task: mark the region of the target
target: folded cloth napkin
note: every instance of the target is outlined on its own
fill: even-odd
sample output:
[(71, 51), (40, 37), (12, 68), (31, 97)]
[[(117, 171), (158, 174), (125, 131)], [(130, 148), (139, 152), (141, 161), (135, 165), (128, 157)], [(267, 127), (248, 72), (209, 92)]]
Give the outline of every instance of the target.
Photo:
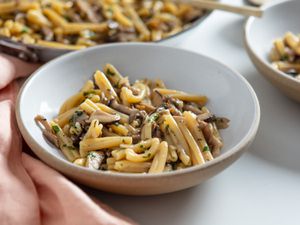
[(79, 188), (69, 180), (40, 161), (30, 156), (26, 153), (22, 152), (22, 138), (16, 125), (14, 110), (14, 103), (19, 87), (18, 83), (15, 79), (21, 77), (26, 77), (40, 65), (29, 64), (10, 56), (0, 54), (0, 148), (0, 224), (5, 225), (74, 225), (94, 225), (119, 224), (124, 225), (135, 224), (131, 220), (119, 214), (96, 200), (93, 200)]

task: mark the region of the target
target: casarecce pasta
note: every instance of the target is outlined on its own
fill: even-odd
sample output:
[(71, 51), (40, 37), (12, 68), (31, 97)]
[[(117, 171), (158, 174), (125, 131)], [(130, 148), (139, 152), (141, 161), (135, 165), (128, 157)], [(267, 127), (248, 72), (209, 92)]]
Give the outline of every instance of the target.
[(283, 38), (279, 38), (274, 41), (273, 43), (273, 47), (270, 53), (270, 59), (272, 63), (273, 66), (277, 69), (283, 72), (291, 75), (300, 81), (300, 36), (296, 35), (291, 32), (287, 32), (284, 36)]
[(181, 91), (166, 88), (163, 80), (137, 80), (130, 84), (128, 77), (124, 77), (113, 65), (107, 64), (102, 71), (98, 70), (94, 73), (93, 79), (86, 82), (80, 91), (67, 99), (60, 108), (59, 113), (55, 118), (49, 121), (41, 115), (36, 116), (35, 120), (40, 124), (46, 138), (53, 144), (58, 147), (69, 161), (77, 165), (97, 170), (134, 173), (158, 173), (181, 169), (196, 165), (201, 165), (212, 160), (220, 154), (223, 143), (219, 130), (228, 127), (229, 120), (222, 117), (217, 117), (210, 112), (205, 105), (208, 100), (206, 96), (194, 95)]
[(194, 5), (183, 3), (174, 3), (167, 0), (59, 0), (5, 0), (0, 2), (0, 36), (4, 36), (16, 41), (20, 41), (26, 44), (33, 44), (48, 47), (68, 49), (74, 50), (109, 42), (121, 42), (140, 41), (144, 42), (153, 41), (158, 41), (173, 35), (187, 28), (196, 20), (204, 14), (204, 10)]

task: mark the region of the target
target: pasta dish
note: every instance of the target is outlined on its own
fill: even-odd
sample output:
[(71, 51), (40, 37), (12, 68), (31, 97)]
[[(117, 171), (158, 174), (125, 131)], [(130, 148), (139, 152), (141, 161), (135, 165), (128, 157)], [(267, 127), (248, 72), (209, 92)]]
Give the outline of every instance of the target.
[(300, 41), (299, 36), (296, 35), (290, 32), (287, 32), (283, 38), (276, 39), (274, 42), (273, 47), (270, 54), (270, 59), (272, 63), (273, 66), (277, 69), (294, 77), (300, 81)]
[(71, 49), (79, 49), (104, 43), (111, 42), (128, 42), (137, 41), (141, 42), (156, 41), (166, 38), (180, 32), (188, 27), (196, 20), (202, 16), (204, 12), (201, 8), (185, 3), (175, 3), (164, 0), (60, 0), (11, 0), (5, 1), (0, 1), (0, 36), (8, 37), (16, 41), (20, 41), (24, 43), (56, 48)]
[(228, 128), (229, 120), (223, 117), (217, 117), (205, 106), (208, 100), (206, 96), (195, 95), (180, 91), (167, 88), (162, 80), (153, 80), (143, 79), (130, 83), (128, 77), (124, 77), (113, 65), (107, 63), (102, 72), (98, 70), (94, 73), (93, 80), (88, 80), (79, 92), (67, 99), (60, 108), (58, 116), (50, 121), (40, 115), (36, 116), (35, 120), (41, 126), (44, 136), (62, 152), (69, 161), (77, 165), (97, 170), (106, 170), (119, 172), (142, 173), (156, 173), (181, 169), (195, 165), (202, 165), (216, 157), (220, 154), (223, 142), (218, 129)]

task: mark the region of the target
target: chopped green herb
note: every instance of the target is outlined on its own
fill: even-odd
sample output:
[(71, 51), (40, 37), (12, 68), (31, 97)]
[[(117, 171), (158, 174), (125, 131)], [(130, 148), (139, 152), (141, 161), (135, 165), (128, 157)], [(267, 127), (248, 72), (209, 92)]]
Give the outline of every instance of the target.
[(206, 145), (203, 149), (203, 152), (210, 151), (210, 148), (207, 146)]
[(144, 148), (144, 144), (143, 146), (142, 144), (138, 147), (143, 148)]
[(288, 55), (284, 55), (282, 56), (281, 56), (280, 60), (283, 61), (287, 61), (289, 59)]
[(143, 158), (150, 158), (151, 157), (151, 153), (149, 152), (148, 154), (143, 156)]
[(21, 29), (21, 33), (28, 33), (29, 32), (29, 28), (27, 26), (23, 26), (22, 31)]
[(87, 97), (92, 94), (96, 94), (95, 90), (89, 90), (91, 91), (87, 91), (83, 93), (84, 97)]
[(169, 124), (167, 124), (165, 128), (167, 133), (169, 130)]
[(60, 129), (57, 125), (53, 125), (52, 128), (56, 135), (60, 130)]
[(122, 138), (122, 143), (126, 143), (124, 138), (123, 140)]
[(97, 156), (98, 155), (94, 152), (89, 152), (88, 155), (88, 157), (92, 158), (90, 159), (95, 159)]
[(116, 126), (119, 126), (121, 124), (118, 122), (112, 123)]
[(114, 76), (116, 74), (108, 68), (106, 72), (107, 75), (110, 76)]
[(151, 115), (150, 116), (148, 119), (148, 122), (152, 123), (156, 121), (159, 117), (159, 114), (158, 113), (154, 113)]

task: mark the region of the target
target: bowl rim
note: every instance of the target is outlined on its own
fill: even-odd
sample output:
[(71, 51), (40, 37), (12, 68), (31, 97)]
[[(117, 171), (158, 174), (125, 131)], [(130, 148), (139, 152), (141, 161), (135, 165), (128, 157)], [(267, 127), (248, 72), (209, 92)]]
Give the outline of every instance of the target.
[[(45, 163), (66, 174), (70, 174), (69, 172), (77, 172), (88, 175), (95, 176), (106, 176), (118, 178), (129, 178), (136, 179), (143, 178), (148, 179), (160, 177), (170, 177), (176, 175), (182, 175), (198, 171), (199, 170), (204, 170), (215, 165), (219, 164), (224, 160), (233, 156), (241, 151), (250, 143), (251, 143), (258, 130), (261, 115), (259, 102), (254, 90), (245, 78), (240, 74), (223, 63), (206, 55), (200, 54), (193, 51), (167, 46), (163, 46), (152, 43), (119, 43), (115, 44), (107, 44), (107, 45), (91, 47), (80, 51), (75, 51), (58, 57), (45, 64), (33, 73), (26, 81), (23, 85), (18, 94), (16, 102), (16, 108), (15, 112), (18, 126), (25, 140), (34, 153)], [(180, 170), (173, 171), (166, 173), (148, 174), (126, 173), (103, 171), (96, 171), (84, 167), (80, 167), (70, 162), (63, 158), (58, 157), (43, 149), (35, 139), (31, 136), (29, 131), (26, 128), (22, 118), (20, 105), (22, 101), (24, 91), (30, 87), (30, 84), (37, 75), (40, 76), (39, 72), (45, 67), (50, 65), (55, 64), (61, 60), (68, 60), (79, 55), (83, 55), (87, 52), (92, 51), (99, 51), (104, 48), (117, 48), (119, 47), (138, 47), (142, 48), (149, 47), (153, 49), (160, 48), (170, 49), (172, 50), (184, 52), (207, 59), (222, 66), (239, 78), (241, 82), (243, 82), (248, 90), (254, 105), (254, 116), (249, 129), (243, 138), (234, 146), (224, 153), (212, 160), (202, 165), (196, 165)], [(47, 161), (42, 159), (47, 156)], [(63, 170), (68, 169), (68, 173)], [(56, 163), (56, 166), (51, 165)]]
[[(290, 82), (298, 83), (300, 86), (300, 80), (298, 80), (287, 74), (279, 70), (278, 70), (271, 65), (271, 62), (267, 63), (252, 47), (250, 43), (250, 30), (255, 20), (261, 20), (264, 18), (256, 18), (252, 16), (246, 20), (244, 27), (244, 42), (246, 46), (246, 48), (259, 62), (263, 64), (263, 66), (269, 70), (273, 73), (276, 73), (280, 77)], [(287, 4), (289, 2), (297, 2), (297, 0), (274, 0), (276, 1), (269, 2), (263, 5), (261, 8), (264, 11), (268, 10), (272, 10), (273, 7), (277, 7), (283, 4)], [(275, 36), (274, 39), (276, 38)]]

